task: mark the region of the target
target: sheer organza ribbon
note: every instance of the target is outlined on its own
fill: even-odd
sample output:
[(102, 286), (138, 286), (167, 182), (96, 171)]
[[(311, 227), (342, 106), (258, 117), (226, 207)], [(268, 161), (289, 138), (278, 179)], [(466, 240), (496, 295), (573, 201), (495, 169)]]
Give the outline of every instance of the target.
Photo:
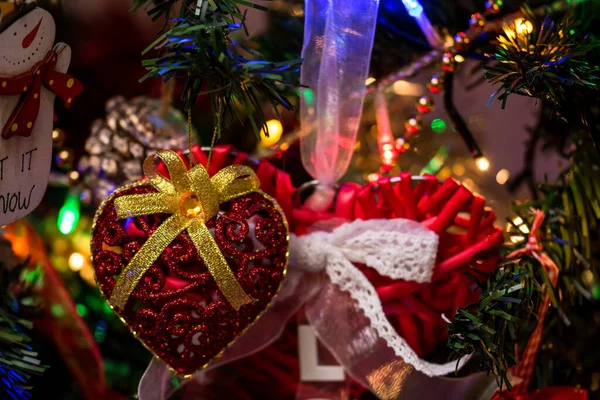
[(332, 196), (332, 191), (323, 189), (332, 187), (345, 173), (352, 157), (366, 92), (365, 83), (368, 76), (370, 60), (376, 23), (379, 0), (305, 0), (305, 28), (302, 55), (301, 83), (303, 87), (300, 106), (302, 130), (300, 140), (302, 161), (305, 168), (321, 185), (317, 193)]
[[(198, 373), (192, 379), (205, 384), (207, 371), (250, 355), (266, 347), (278, 338), (288, 320), (303, 304), (309, 322), (320, 340), (331, 352), (349, 375), (383, 399), (395, 398), (399, 395), (406, 396), (405, 386), (416, 388), (415, 383), (427, 381), (431, 377), (448, 374), (462, 365), (455, 362), (437, 364), (421, 360), (390, 324), (386, 317), (374, 287), (355, 264), (362, 264), (387, 277), (420, 283), (431, 282), (438, 248), (438, 236), (418, 222), (399, 218), (389, 220), (379, 219), (348, 222), (337, 220), (316, 224), (312, 233), (299, 237), (292, 235), (290, 245), (290, 269), (280, 292), (264, 315), (219, 358), (210, 363), (208, 368)], [(154, 359), (140, 382), (139, 400), (165, 400), (174, 392), (173, 377), (166, 366)], [(474, 385), (465, 385), (463, 391), (457, 389), (464, 381), (439, 380), (435, 390), (447, 390), (451, 385), (457, 395), (473, 389)]]

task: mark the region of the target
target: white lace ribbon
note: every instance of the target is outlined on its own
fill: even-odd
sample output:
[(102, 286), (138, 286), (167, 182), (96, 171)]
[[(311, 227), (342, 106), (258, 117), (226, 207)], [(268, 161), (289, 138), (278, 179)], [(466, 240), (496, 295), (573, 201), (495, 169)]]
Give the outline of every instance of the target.
[(443, 364), (434, 364), (421, 359), (391, 325), (384, 313), (381, 302), (374, 287), (354, 263), (363, 264), (373, 269), (383, 276), (421, 283), (429, 282), (432, 278), (438, 247), (438, 236), (417, 222), (405, 219), (375, 220), (358, 220), (341, 225), (330, 232), (320, 231), (300, 237), (292, 235), (290, 245), (290, 266), (311, 272), (324, 270), (330, 281), (342, 291), (348, 293), (356, 303), (356, 307), (361, 310), (370, 321), (370, 327), (383, 339), (396, 355), (419, 371), (429, 376), (447, 375), (458, 367), (456, 361)]

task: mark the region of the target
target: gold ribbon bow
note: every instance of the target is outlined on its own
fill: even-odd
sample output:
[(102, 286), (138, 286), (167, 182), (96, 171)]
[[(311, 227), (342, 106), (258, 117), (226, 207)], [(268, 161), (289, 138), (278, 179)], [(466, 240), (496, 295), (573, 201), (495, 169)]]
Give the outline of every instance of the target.
[[(219, 212), (219, 204), (258, 190), (261, 183), (252, 169), (246, 166), (234, 165), (225, 168), (210, 178), (207, 171), (201, 164), (188, 170), (180, 157), (174, 151), (162, 151), (148, 157), (144, 163), (144, 172), (152, 186), (157, 189), (158, 193), (137, 194), (118, 197), (114, 202), (117, 215), (120, 219), (128, 217), (162, 213), (171, 214), (146, 241), (122, 272), (112, 292), (110, 303), (115, 307), (124, 308), (130, 295), (143, 275), (171, 242), (182, 232), (186, 230), (210, 273), (228, 301), (236, 309), (252, 301), (240, 285), (227, 263), (205, 223)], [(170, 180), (157, 173), (155, 165), (158, 157), (167, 165)]]

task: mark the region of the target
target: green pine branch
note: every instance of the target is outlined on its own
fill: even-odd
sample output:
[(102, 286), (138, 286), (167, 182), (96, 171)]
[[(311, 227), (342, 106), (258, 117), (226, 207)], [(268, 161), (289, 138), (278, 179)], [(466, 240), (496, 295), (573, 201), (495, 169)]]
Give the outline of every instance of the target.
[(511, 260), (498, 269), (480, 286), (481, 292), (479, 302), (457, 310), (453, 322), (448, 325), (449, 334), (448, 345), (453, 351), (451, 357), (456, 360), (471, 354), (477, 356), (480, 370), (492, 373), (496, 377), (499, 388), (505, 385), (510, 389), (512, 388), (507, 369), (516, 364), (515, 352), (515, 344), (518, 339), (522, 321), (520, 317), (527, 314), (528, 297), (533, 293), (531, 285), (532, 280), (526, 278), (531, 275), (531, 268)]
[[(537, 323), (537, 308), (547, 289), (552, 303), (544, 322), (544, 327), (553, 326), (552, 332), (569, 332), (569, 340), (553, 337), (553, 333), (544, 330), (541, 346), (545, 346), (560, 354), (571, 354), (571, 369), (560, 374), (581, 375), (580, 361), (586, 359), (590, 365), (600, 365), (600, 359), (590, 363), (590, 355), (577, 344), (584, 339), (586, 332), (578, 332), (568, 329), (572, 323), (569, 315), (577, 314), (579, 310), (586, 310), (600, 299), (600, 238), (598, 234), (600, 215), (600, 179), (597, 172), (600, 168), (597, 153), (577, 150), (570, 155), (571, 164), (554, 184), (539, 184), (539, 190), (544, 197), (540, 200), (521, 203), (514, 206), (515, 218), (509, 221), (507, 235), (519, 244), (505, 248), (507, 252), (524, 246), (533, 222), (532, 208), (544, 210), (545, 218), (540, 230), (540, 239), (543, 249), (555, 263), (560, 271), (557, 285), (553, 288), (543, 266), (534, 257), (526, 256), (516, 259), (505, 259), (503, 265), (482, 284), (479, 302), (458, 310), (453, 321), (449, 326), (449, 345), (453, 350), (453, 356), (459, 358), (469, 355), (476, 355), (482, 370), (494, 374), (500, 387), (504, 385), (511, 388), (507, 370), (516, 362), (514, 353), (515, 343), (523, 350)], [(556, 371), (548, 371), (553, 364), (538, 363), (536, 367), (541, 376), (557, 376)], [(600, 321), (590, 321), (589, 330), (600, 330)], [(576, 149), (585, 149), (589, 142), (574, 143)], [(583, 382), (590, 382), (592, 377), (586, 377)], [(573, 334), (581, 336), (581, 340), (573, 338)], [(597, 371), (589, 370), (589, 375)]]
[(143, 55), (155, 49), (159, 53), (158, 57), (144, 60), (143, 65), (148, 72), (142, 80), (152, 77), (160, 77), (166, 81), (173, 78), (185, 78), (186, 84), (182, 97), (186, 102), (186, 109), (190, 109), (198, 96), (208, 95), (215, 115), (215, 134), (220, 135), (222, 129), (237, 120), (249, 119), (257, 136), (261, 129), (266, 129), (263, 101), (267, 101), (279, 117), (279, 107), (286, 109), (294, 108), (284, 94), (285, 86), (296, 85), (300, 60), (277, 62), (268, 61), (259, 53), (235, 41), (234, 37), (245, 31), (245, 17), (238, 6), (246, 6), (265, 11), (265, 7), (246, 0), (135, 0), (133, 11), (145, 8), (152, 20), (165, 19), (161, 36), (145, 50)]
[(524, 19), (505, 24), (503, 31), (498, 37), (495, 57), (498, 63), (486, 66), (484, 70), (486, 79), (492, 84), (500, 84), (499, 88), (493, 93), (490, 102), (497, 97), (501, 101), (503, 109), (510, 95), (515, 94), (547, 100), (554, 104), (559, 115), (566, 102), (575, 91), (597, 91), (600, 83), (600, 67), (589, 62), (588, 55), (599, 47), (600, 42), (593, 40), (587, 34), (586, 28), (580, 19), (576, 19), (571, 12), (567, 13), (561, 21), (555, 21), (548, 15), (541, 21), (526, 5), (522, 11)]
[(0, 239), (0, 246), (3, 250), (2, 253), (7, 259), (0, 260), (0, 398), (21, 399), (30, 398), (32, 386), (28, 382), (33, 375), (41, 375), (47, 367), (41, 363), (30, 338), (27, 333), (34, 325), (28, 318), (37, 308), (32, 289), (40, 277), (39, 271), (26, 272), (23, 270), (26, 263), (18, 264), (14, 262), (10, 243), (4, 239)]

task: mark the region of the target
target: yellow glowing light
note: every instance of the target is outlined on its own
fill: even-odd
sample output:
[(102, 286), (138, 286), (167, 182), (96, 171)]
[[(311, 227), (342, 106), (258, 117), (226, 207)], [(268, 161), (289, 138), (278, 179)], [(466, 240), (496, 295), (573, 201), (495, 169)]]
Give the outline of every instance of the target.
[(489, 169), (490, 165), (490, 164), (489, 160), (485, 157), (480, 157), (476, 159), (476, 164), (478, 169), (482, 171), (486, 171)]
[(451, 170), (449, 167), (445, 166), (438, 172), (437, 177), (442, 180), (448, 178), (451, 174)]
[(368, 179), (369, 182), (377, 182), (379, 178), (379, 174), (377, 173), (372, 173), (370, 174), (369, 174), (367, 179)]
[(85, 280), (86, 282), (92, 286), (95, 286), (95, 282), (94, 273), (93, 269), (91, 267), (87, 267), (80, 270), (80, 274), (81, 278)]
[(366, 79), (365, 84), (367, 86), (371, 85), (373, 83), (377, 80), (376, 79), (372, 77), (370, 77)]
[(455, 42), (454, 38), (450, 35), (445, 35), (444, 37), (444, 41), (443, 48), (449, 48), (455, 45)]
[(519, 18), (514, 21), (515, 30), (517, 34), (528, 34), (532, 32), (533, 30), (533, 24), (529, 21), (525, 19), (521, 18)]
[(394, 158), (394, 152), (390, 150), (387, 150), (383, 152), (383, 156), (384, 162), (388, 164), (392, 162)]
[(523, 241), (524, 239), (524, 237), (522, 236), (511, 236), (510, 238), (511, 242), (516, 244)]
[(290, 147), (289, 143), (285, 143), (281, 144), (280, 149), (283, 151), (287, 151), (285, 150), (289, 149), (289, 145)]
[(304, 11), (302, 6), (294, 6), (292, 9), (292, 14), (297, 17), (303, 17), (304, 15)]
[(464, 62), (465, 60), (465, 58), (461, 55), (458, 54), (454, 56), (454, 58), (455, 62), (460, 63)]
[[(505, 34), (508, 39), (515, 39), (517, 35), (515, 31), (512, 26), (506, 25), (502, 28)], [(501, 37), (499, 39), (500, 43), (500, 46), (505, 49), (507, 48), (507, 44), (505, 38)]]
[(73, 253), (72, 253), (68, 260), (68, 264), (71, 270), (76, 271), (78, 271), (84, 266), (85, 260), (84, 256), (79, 253), (75, 252)]
[(497, 173), (496, 178), (496, 180), (498, 184), (503, 185), (507, 182), (510, 176), (510, 172), (506, 169), (502, 169)]
[(423, 86), (418, 84), (409, 82), (404, 80), (399, 80), (393, 83), (392, 88), (395, 94), (399, 95), (408, 96), (418, 96), (422, 95), (423, 91)]
[(588, 270), (583, 271), (581, 275), (581, 280), (582, 278), (583, 283), (589, 286), (593, 284), (594, 278), (593, 272), (591, 270), (587, 269)]
[(523, 222), (522, 218), (518, 217), (515, 217), (512, 221), (515, 225), (519, 226), (519, 225), (523, 224)]
[(526, 234), (530, 233), (530, 232), (529, 228), (525, 225), (521, 225), (520, 227), (519, 225), (519, 230), (524, 233)]
[(457, 162), (452, 168), (452, 172), (457, 176), (463, 176), (466, 170), (463, 164), (458, 164)]
[(390, 143), (386, 143), (382, 145), (382, 149), (385, 151), (389, 151), (393, 149), (393, 145)]
[(282, 125), (280, 121), (275, 119), (272, 119), (268, 121), (267, 120), (266, 124), (268, 131), (268, 137), (264, 127), (261, 131), (260, 135), (261, 139), (260, 144), (261, 146), (266, 148), (270, 147), (275, 144), (279, 141), (283, 133), (283, 129)]
[(79, 177), (80, 175), (78, 171), (74, 170), (73, 170), (69, 172), (68, 175), (71, 180), (75, 181), (80, 178)]

